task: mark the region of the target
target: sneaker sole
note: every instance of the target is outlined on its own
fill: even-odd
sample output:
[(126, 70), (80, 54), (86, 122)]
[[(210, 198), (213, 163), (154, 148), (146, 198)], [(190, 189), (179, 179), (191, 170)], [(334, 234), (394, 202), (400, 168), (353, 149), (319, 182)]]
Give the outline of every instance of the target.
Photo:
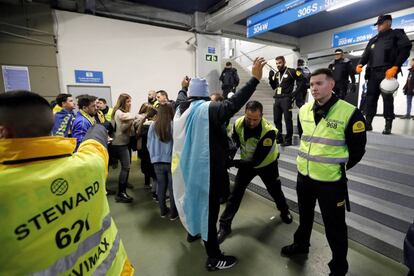
[(236, 262), (235, 262), (232, 264), (227, 266), (221, 267), (209, 267), (206, 269), (210, 272), (216, 271), (219, 270), (223, 270), (231, 268), (235, 266), (238, 262), (237, 260)]

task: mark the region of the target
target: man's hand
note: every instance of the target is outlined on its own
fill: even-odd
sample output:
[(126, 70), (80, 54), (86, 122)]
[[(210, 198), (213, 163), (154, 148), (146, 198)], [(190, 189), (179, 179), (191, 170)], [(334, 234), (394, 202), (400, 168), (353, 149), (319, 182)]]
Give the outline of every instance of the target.
[(398, 66), (394, 66), (392, 67), (386, 71), (386, 79), (388, 79), (388, 80), (392, 78), (397, 74), (398, 70)]
[(183, 89), (185, 88), (187, 89), (189, 85), (189, 83), (191, 79), (187, 76), (184, 76), (186, 77), (182, 80), (181, 85)]
[(362, 64), (358, 64), (356, 67), (355, 72), (356, 70), (356, 73), (360, 74), (362, 71), (363, 65)]
[(259, 82), (262, 78), (263, 70), (264, 65), (267, 63), (263, 57), (256, 57), (256, 58), (253, 63), (252, 72), (252, 76), (258, 80)]

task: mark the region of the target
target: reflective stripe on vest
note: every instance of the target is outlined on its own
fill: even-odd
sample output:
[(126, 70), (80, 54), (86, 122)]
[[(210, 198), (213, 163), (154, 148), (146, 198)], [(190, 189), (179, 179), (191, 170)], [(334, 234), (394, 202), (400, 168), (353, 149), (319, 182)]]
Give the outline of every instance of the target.
[(301, 174), (306, 175), (315, 180), (327, 182), (331, 182), (338, 181), (342, 175), (340, 166), (348, 161), (349, 154), (345, 139), (345, 130), (355, 110), (354, 106), (342, 100), (338, 100), (330, 109), (326, 117), (321, 119), (317, 126), (315, 123), (313, 108), (313, 103), (306, 104), (299, 110), (299, 117), (303, 132), (301, 139), (299, 151), (297, 159), (297, 166), (298, 170)]
[[(235, 130), (239, 137), (240, 143), (241, 155), (241, 159), (246, 160), (251, 160), (253, 156), (259, 142), (263, 142), (262, 139), (269, 131), (274, 131), (277, 136), (278, 130), (274, 126), (269, 123), (266, 119), (262, 118), (261, 121), (262, 130), (259, 139), (252, 137), (245, 141), (244, 134), (244, 115), (236, 120), (235, 125)], [(266, 157), (259, 165), (253, 168), (261, 168), (266, 166), (274, 162), (278, 158), (279, 154), (278, 147), (276, 141), (273, 141), (272, 147)]]

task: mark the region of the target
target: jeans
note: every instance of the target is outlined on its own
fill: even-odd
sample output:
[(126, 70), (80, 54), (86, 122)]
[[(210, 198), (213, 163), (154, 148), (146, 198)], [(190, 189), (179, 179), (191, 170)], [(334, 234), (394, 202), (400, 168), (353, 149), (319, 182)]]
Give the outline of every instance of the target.
[(157, 180), (158, 189), (157, 192), (159, 203), (160, 210), (162, 215), (167, 213), (166, 198), (166, 193), (168, 188), (170, 196), (170, 216), (174, 218), (177, 214), (177, 211), (174, 200), (172, 182), (171, 163), (154, 163), (154, 168)]
[(413, 95), (406, 95), (407, 99), (407, 111), (406, 115), (410, 116), (411, 114), (412, 103)]
[(120, 170), (118, 185), (119, 185), (118, 189), (118, 193), (125, 193), (129, 174), (131, 161), (130, 160), (130, 156), (129, 152), (128, 145), (112, 145), (110, 148), (111, 154), (114, 159), (120, 160), (121, 164), (121, 172)]

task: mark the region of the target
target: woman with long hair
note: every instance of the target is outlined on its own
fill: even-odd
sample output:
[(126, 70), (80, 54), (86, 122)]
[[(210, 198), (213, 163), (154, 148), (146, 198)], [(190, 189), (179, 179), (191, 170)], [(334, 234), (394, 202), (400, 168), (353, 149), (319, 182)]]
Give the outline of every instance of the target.
[[(157, 181), (157, 194), (159, 202), (161, 217), (169, 216), (170, 220), (174, 220), (178, 218), (178, 215), (174, 200), (172, 182), (171, 166), (173, 141), (172, 122), (174, 114), (174, 111), (170, 103), (159, 105), (157, 115), (154, 122), (149, 128), (147, 145), (151, 160), (152, 165), (153, 163)], [(168, 188), (170, 196), (170, 208), (167, 208), (166, 203), (166, 194)]]
[(113, 110), (111, 123), (114, 129), (114, 135), (111, 148), (111, 155), (121, 161), (121, 169), (118, 182), (118, 193), (116, 197), (116, 202), (129, 203), (134, 199), (128, 195), (126, 191), (131, 161), (128, 145), (129, 145), (133, 120), (135, 119), (135, 114), (130, 113), (131, 105), (131, 96), (123, 92), (118, 98), (117, 102)]

